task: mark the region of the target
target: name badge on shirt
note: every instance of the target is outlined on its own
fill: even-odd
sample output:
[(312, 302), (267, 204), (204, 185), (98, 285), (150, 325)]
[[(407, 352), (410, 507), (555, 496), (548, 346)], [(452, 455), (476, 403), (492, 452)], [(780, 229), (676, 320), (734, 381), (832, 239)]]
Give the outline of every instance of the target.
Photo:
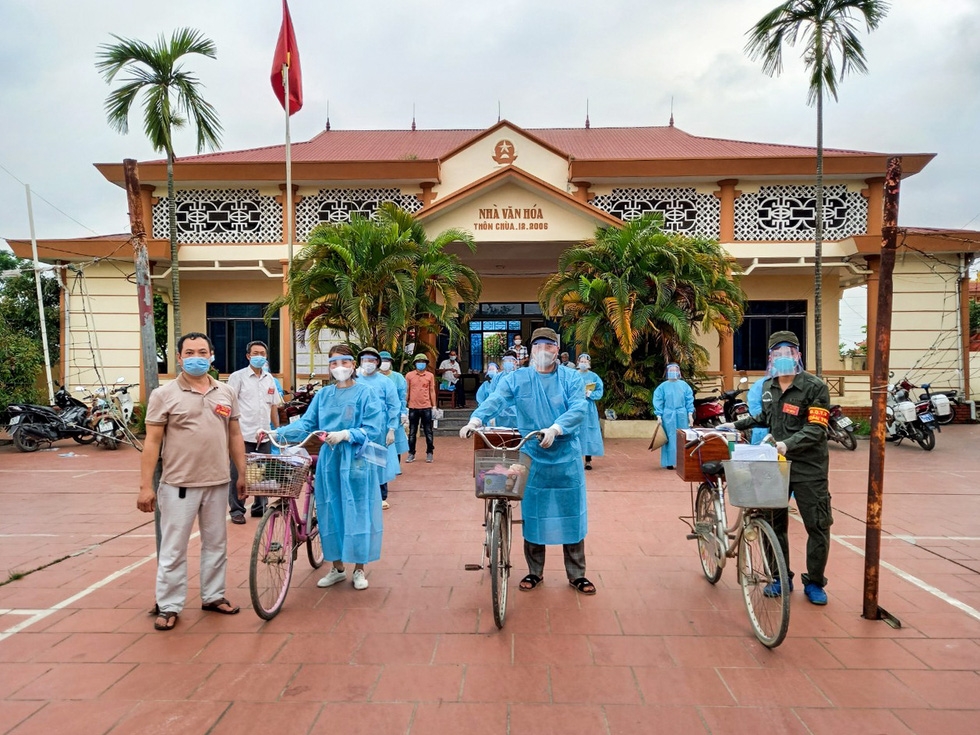
[(274, 387), (270, 387), (267, 392), (269, 394), (267, 395), (272, 395), (275, 393), (275, 389)]
[(798, 416), (800, 412), (800, 407), (789, 403), (783, 405), (782, 412), (794, 416)]
[(224, 405), (220, 404), (215, 404), (214, 409), (215, 413), (220, 416), (227, 418), (231, 416), (231, 406)]

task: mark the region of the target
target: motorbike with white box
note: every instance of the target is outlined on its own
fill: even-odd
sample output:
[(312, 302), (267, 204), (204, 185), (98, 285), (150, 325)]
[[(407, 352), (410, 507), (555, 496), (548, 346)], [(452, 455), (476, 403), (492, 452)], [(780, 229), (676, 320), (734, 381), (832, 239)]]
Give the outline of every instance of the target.
[(887, 388), (886, 421), (886, 440), (898, 445), (906, 438), (916, 442), (923, 450), (930, 451), (935, 447), (935, 434), (938, 426), (934, 417), (929, 411), (919, 412), (915, 403), (910, 399), (908, 389), (902, 385), (908, 381), (903, 381), (898, 384), (890, 384)]

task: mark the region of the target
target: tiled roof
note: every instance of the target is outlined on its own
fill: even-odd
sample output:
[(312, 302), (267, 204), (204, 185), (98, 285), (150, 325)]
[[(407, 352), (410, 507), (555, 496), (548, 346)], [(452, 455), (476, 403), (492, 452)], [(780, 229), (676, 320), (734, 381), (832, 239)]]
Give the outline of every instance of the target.
[[(675, 127), (635, 127), (601, 128), (526, 128), (527, 133), (576, 160), (630, 159), (755, 158), (815, 156), (815, 149), (810, 147), (748, 142), (693, 136)], [(332, 130), (322, 132), (307, 142), (292, 143), (291, 154), (293, 162), (438, 160), (487, 131), (483, 130)], [(220, 163), (268, 163), (285, 161), (284, 145), (183, 157), (181, 162)], [(825, 156), (881, 155), (868, 152), (825, 148)]]

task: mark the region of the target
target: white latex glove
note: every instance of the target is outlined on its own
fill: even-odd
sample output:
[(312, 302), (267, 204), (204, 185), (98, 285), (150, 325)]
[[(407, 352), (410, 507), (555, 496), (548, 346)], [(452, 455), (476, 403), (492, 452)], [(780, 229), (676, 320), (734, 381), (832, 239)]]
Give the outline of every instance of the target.
[(586, 398), (590, 398), (592, 394), (593, 391), (589, 389), (588, 388), (585, 392), (585, 394)]
[(694, 425), (694, 414), (689, 412), (688, 417), (688, 423), (689, 427), (693, 427)]
[(342, 442), (350, 442), (350, 432), (347, 430), (341, 430), (339, 431), (334, 431), (327, 433), (325, 441), (329, 446), (335, 446)]
[(394, 429), (389, 429), (386, 436), (386, 446), (393, 444), (395, 440), (395, 434)]
[(482, 426), (482, 421), (472, 416), (468, 423), (461, 428), (459, 433), (460, 439), (467, 439), (471, 437), (476, 430)]
[(547, 449), (552, 445), (556, 437), (562, 434), (562, 430), (557, 424), (553, 424), (551, 427), (541, 430), (542, 436), (539, 441), (540, 447)]
[(779, 455), (785, 456), (787, 451), (787, 445), (783, 442), (776, 442), (775, 446)]
[(720, 431), (729, 431), (727, 432), (735, 431), (735, 423), (722, 423), (715, 428)]
[(409, 418), (407, 414), (403, 414), (401, 417), (401, 423), (403, 427), (408, 428), (409, 426)]

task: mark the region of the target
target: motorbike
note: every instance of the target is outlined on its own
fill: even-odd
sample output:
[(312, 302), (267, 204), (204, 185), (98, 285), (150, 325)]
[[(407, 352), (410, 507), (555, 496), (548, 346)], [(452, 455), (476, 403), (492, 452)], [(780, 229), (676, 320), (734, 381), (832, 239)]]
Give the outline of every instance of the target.
[(844, 415), (840, 405), (834, 404), (830, 406), (830, 420), (828, 421), (827, 430), (828, 439), (839, 443), (847, 449), (852, 451), (856, 449), (857, 443), (855, 435), (855, 428), (852, 420)]
[[(748, 414), (749, 410), (746, 402), (739, 399), (740, 395), (748, 390), (743, 386), (732, 390), (719, 392), (714, 391), (705, 397), (694, 399), (694, 427), (711, 428), (727, 422), (732, 422)], [(748, 378), (742, 377), (739, 382), (740, 386), (748, 383)]]
[[(88, 424), (95, 436), (95, 443), (108, 450), (116, 450), (120, 442), (135, 443), (128, 429), (134, 411), (134, 400), (127, 390), (135, 384), (125, 384), (125, 378), (118, 378), (107, 399), (105, 388), (99, 388), (95, 394), (89, 394), (91, 405)], [(79, 391), (84, 391), (83, 387), (75, 389)]]
[(296, 420), (304, 414), (312, 401), (316, 391), (320, 386), (312, 382), (313, 375), (311, 375), (311, 381), (304, 386), (299, 387), (292, 393), (288, 401), (279, 406), (278, 410), (281, 425), (286, 425)]
[(940, 425), (946, 425), (952, 423), (955, 417), (955, 407), (959, 405), (958, 391), (954, 389), (945, 391), (930, 392), (931, 384), (927, 383), (919, 387), (926, 392), (919, 395), (919, 401), (927, 401), (931, 407), (931, 411)]
[(935, 435), (938, 425), (929, 410), (929, 402), (923, 402), (925, 409), (920, 414), (915, 403), (909, 399), (909, 391), (903, 384), (914, 387), (904, 378), (899, 384), (889, 384), (887, 390), (886, 421), (886, 440), (898, 445), (906, 438), (916, 442), (923, 450), (930, 451), (935, 447)]
[(725, 422), (733, 422), (749, 414), (749, 408), (747, 402), (739, 398), (740, 395), (748, 392), (748, 377), (742, 377), (739, 381), (739, 386), (732, 390), (724, 391), (720, 394), (719, 399), (723, 402)]
[(50, 445), (56, 441), (70, 437), (76, 442), (83, 445), (91, 444), (97, 438), (89, 426), (89, 406), (71, 395), (63, 385), (60, 385), (54, 396), (56, 405), (52, 407), (30, 404), (13, 404), (8, 407), (10, 418), (10, 432), (16, 447), (23, 452), (33, 452), (38, 450), (42, 444)]

